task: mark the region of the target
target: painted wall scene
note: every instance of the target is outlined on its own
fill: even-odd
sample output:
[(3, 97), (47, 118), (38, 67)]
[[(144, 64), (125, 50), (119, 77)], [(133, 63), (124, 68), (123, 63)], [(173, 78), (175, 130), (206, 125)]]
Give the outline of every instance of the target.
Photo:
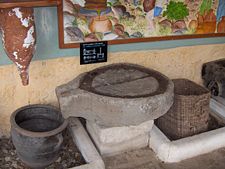
[(138, 38), (155, 37), (175, 35), (200, 34), (219, 33), (225, 33), (225, 0), (63, 0), (64, 43), (73, 43), (106, 40), (126, 39), (133, 38)]

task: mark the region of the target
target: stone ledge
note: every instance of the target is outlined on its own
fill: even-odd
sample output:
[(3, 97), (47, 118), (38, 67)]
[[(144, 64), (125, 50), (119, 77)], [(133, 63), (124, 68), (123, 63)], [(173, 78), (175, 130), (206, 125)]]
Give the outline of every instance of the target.
[(105, 165), (101, 157), (95, 147), (91, 140), (86, 131), (81, 123), (78, 118), (70, 118), (69, 121), (69, 127), (73, 140), (76, 145), (87, 163), (87, 164), (71, 168), (69, 169), (105, 169)]
[[(152, 130), (150, 134), (149, 145), (149, 147), (153, 149), (159, 159), (165, 162), (171, 163), (175, 162), (179, 162), (186, 159), (190, 158), (207, 153), (220, 148), (225, 147), (225, 139), (221, 139), (221, 138), (225, 138), (225, 127), (224, 127), (206, 132), (189, 137), (188, 137), (174, 141), (169, 140), (158, 128), (154, 125)], [(217, 116), (217, 114), (213, 112), (211, 113), (215, 116)], [(220, 119), (222, 120), (225, 121), (225, 117), (224, 119)], [(212, 106), (211, 109), (213, 109), (214, 110)]]

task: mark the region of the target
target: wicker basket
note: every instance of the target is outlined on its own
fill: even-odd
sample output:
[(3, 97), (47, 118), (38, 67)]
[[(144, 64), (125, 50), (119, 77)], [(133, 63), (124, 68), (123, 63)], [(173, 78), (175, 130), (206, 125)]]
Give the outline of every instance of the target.
[(185, 79), (173, 79), (175, 94), (174, 99), (174, 103), (168, 112), (163, 116), (156, 120), (156, 124), (160, 129), (165, 134), (172, 140), (180, 139), (181, 138), (191, 136), (202, 132), (207, 131), (208, 127), (209, 114), (209, 110), (210, 92), (203, 87), (189, 80)]

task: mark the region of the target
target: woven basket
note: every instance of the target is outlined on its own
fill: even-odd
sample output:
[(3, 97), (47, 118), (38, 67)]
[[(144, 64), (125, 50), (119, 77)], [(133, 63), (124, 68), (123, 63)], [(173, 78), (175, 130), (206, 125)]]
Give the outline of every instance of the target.
[(160, 118), (156, 120), (156, 124), (160, 129), (165, 134), (172, 140), (174, 140), (194, 135), (202, 132), (207, 131), (208, 127), (209, 114), (209, 110), (210, 92), (203, 87), (189, 80), (185, 79), (173, 79), (175, 92), (174, 103), (168, 112)]

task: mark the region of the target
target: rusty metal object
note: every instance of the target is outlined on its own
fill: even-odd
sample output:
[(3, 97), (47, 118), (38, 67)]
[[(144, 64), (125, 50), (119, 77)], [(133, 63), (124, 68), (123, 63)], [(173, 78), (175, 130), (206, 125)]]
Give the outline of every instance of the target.
[(15, 111), (11, 116), (10, 123), (11, 121), (11, 131), (12, 139), (13, 143), (16, 148), (17, 155), (26, 165), (32, 168), (44, 168), (52, 163), (58, 158), (59, 154), (63, 141), (62, 131), (67, 127), (67, 120), (64, 120), (59, 110), (51, 106), (43, 105), (30, 105), (21, 108)]
[(36, 38), (35, 25), (33, 12), (34, 14), (33, 8), (12, 8), (8, 9), (0, 9), (0, 24), (2, 35), (3, 46), (7, 55), (16, 65), (20, 74), (22, 81), (23, 85), (28, 85), (29, 81), (28, 68), (33, 56), (35, 50)]

